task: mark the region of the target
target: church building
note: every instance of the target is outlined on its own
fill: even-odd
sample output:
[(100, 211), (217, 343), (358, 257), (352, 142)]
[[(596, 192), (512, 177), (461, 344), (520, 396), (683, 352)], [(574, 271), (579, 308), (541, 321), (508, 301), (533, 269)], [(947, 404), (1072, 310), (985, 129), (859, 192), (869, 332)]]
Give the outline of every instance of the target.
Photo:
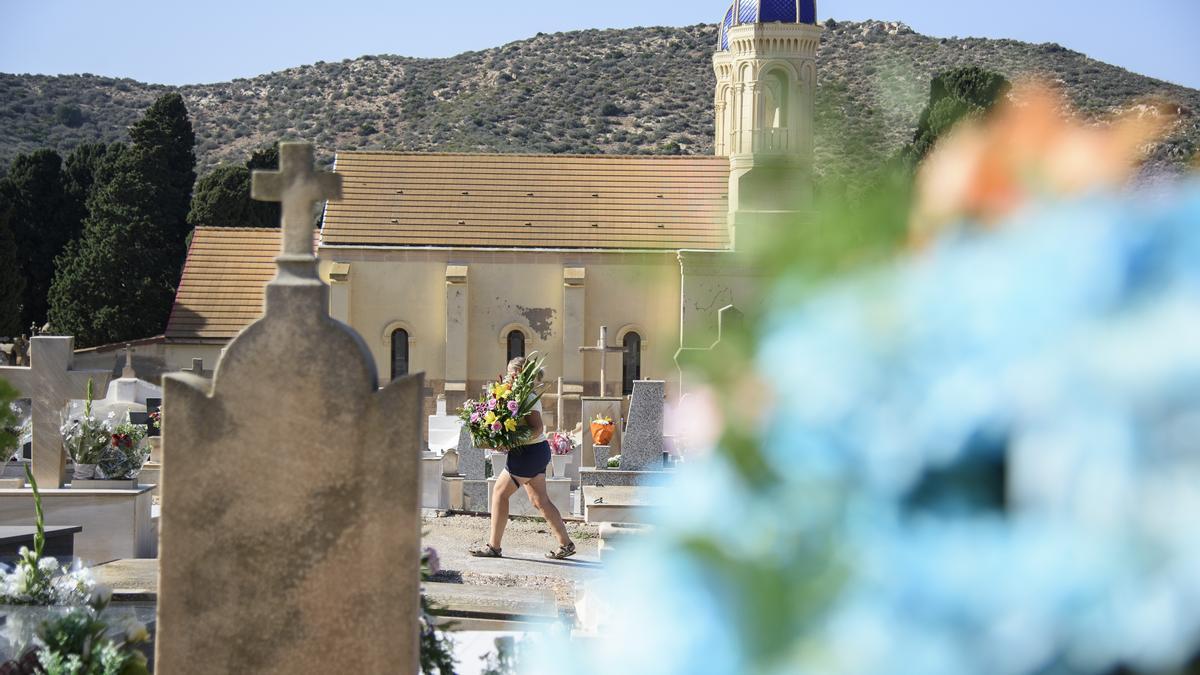
[[(314, 242), (322, 278), (331, 285), (331, 315), (357, 330), (373, 354), (381, 381), (411, 372), (425, 372), (428, 402), (443, 393), (452, 407), (502, 372), (509, 358), (537, 351), (545, 355), (548, 381), (562, 377), (566, 394), (600, 395), (601, 355), (579, 351), (597, 343), (602, 325), (608, 328), (608, 345), (623, 350), (608, 359), (607, 395), (629, 394), (634, 379), (666, 379), (669, 396), (678, 396), (681, 384), (675, 357), (679, 349), (709, 348), (718, 338), (718, 314), (725, 307), (745, 307), (753, 296), (755, 271), (737, 256), (737, 236), (802, 208), (810, 183), (816, 55), (820, 37), (813, 0), (736, 0), (723, 17), (714, 56), (716, 134), (714, 156), (653, 156), (458, 154), (354, 151), (337, 153), (334, 170), (343, 177), (343, 199), (329, 202)], [(280, 249), (280, 231), (248, 228), (197, 228), (164, 339), (167, 368), (182, 369), (199, 357), (211, 369), (224, 345), (262, 312), (262, 289), (273, 273), (273, 259)]]

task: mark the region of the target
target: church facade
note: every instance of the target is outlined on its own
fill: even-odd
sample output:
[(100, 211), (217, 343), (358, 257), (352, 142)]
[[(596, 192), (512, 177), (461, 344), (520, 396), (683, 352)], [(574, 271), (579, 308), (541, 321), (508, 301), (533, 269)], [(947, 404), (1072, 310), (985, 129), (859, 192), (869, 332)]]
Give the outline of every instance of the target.
[[(426, 374), (428, 400), (443, 394), (452, 406), (501, 373), (508, 358), (537, 351), (545, 356), (549, 381), (562, 377), (566, 394), (599, 395), (601, 356), (579, 350), (596, 344), (602, 325), (608, 329), (608, 344), (623, 351), (608, 358), (606, 394), (627, 394), (634, 379), (666, 379), (670, 397), (682, 388), (674, 356), (682, 348), (708, 348), (718, 339), (718, 313), (727, 306), (744, 308), (753, 301), (756, 272), (738, 257), (737, 238), (804, 207), (812, 154), (812, 109), (819, 30), (812, 1), (737, 0), (725, 15), (713, 61), (717, 77), (715, 155), (682, 157), (341, 152), (333, 169), (343, 176), (344, 199), (327, 203), (315, 244), (322, 278), (331, 285), (331, 315), (356, 329), (371, 350), (381, 381), (418, 370)], [(226, 342), (261, 314), (261, 296), (279, 246), (278, 230), (203, 228), (196, 231), (165, 338), (167, 368), (183, 368), (199, 357), (211, 368)]]

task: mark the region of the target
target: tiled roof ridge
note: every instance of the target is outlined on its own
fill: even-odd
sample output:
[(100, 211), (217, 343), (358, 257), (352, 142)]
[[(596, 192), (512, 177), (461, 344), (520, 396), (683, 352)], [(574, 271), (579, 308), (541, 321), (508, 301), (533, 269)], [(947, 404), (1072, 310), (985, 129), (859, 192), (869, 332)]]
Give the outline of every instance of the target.
[(412, 156), (471, 157), (495, 157), (506, 158), (510, 157), (529, 158), (568, 158), (628, 160), (632, 159), (684, 161), (706, 160), (716, 162), (721, 161), (728, 162), (728, 157), (711, 155), (661, 155), (639, 154), (589, 154), (567, 153), (519, 153), (477, 152), (421, 151), (385, 150), (340, 150), (335, 152), (336, 155), (367, 155)]

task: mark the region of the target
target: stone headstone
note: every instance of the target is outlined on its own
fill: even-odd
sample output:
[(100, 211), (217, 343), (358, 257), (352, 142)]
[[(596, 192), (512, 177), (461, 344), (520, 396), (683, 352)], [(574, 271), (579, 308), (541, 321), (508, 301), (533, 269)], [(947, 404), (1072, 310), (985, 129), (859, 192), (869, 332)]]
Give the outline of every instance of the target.
[(480, 480), (485, 478), (485, 465), (484, 450), (475, 447), (469, 430), (464, 426), (460, 429), (457, 447), (459, 473), (469, 480)]
[(319, 278), (312, 250), (312, 202), (340, 196), (340, 176), (314, 173), (312, 145), (286, 142), (280, 146), (280, 172), (253, 174), (253, 196), (283, 201), (283, 254), (276, 259), (278, 274), (266, 287), (265, 315), (238, 335), (219, 361), (212, 381), (184, 373), (165, 375), (164, 397), (169, 403), (163, 426), (163, 451), (172, 458), (163, 464), (156, 671), (177, 674), (224, 672), (283, 673), (417, 673), (419, 668), (419, 570), (420, 540), (419, 485), (423, 375), (405, 376), (378, 390), (374, 362), (360, 335), (328, 315), (329, 289)]
[(21, 397), (32, 399), (32, 425), (31, 458), (34, 477), (43, 489), (63, 487), (66, 459), (61, 436), (61, 414), (70, 400), (86, 398), (88, 379), (93, 379), (95, 392), (104, 391), (111, 376), (110, 371), (75, 371), (71, 369), (74, 355), (74, 338), (68, 337), (39, 335), (31, 339), (29, 367), (0, 367), (0, 379), (6, 380), (17, 389)]
[(634, 382), (621, 453), (621, 470), (646, 471), (663, 470), (664, 427), (665, 381), (639, 380)]

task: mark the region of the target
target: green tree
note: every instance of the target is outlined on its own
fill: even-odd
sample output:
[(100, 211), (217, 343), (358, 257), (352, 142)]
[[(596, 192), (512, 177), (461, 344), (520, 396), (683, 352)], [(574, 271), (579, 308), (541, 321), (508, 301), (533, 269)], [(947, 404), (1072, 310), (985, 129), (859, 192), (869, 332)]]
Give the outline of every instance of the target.
[(187, 220), (193, 186), (196, 180), (195, 169), (195, 135), (182, 97), (177, 93), (169, 93), (156, 100), (141, 119), (130, 128), (129, 135), (141, 169), (157, 194), (154, 201), (153, 214), (179, 250), (173, 252), (182, 264), (183, 243), (190, 229)]
[(88, 212), (82, 237), (72, 243), (57, 260), (57, 271), (50, 293), (50, 319), (55, 331), (75, 335), (79, 345), (86, 346), (146, 337), (162, 332), (170, 311), (186, 248), (185, 242), (190, 230), (187, 217), (194, 180), (194, 135), (182, 98), (176, 93), (160, 97), (130, 130), (131, 146), (111, 146), (96, 167), (86, 207)]
[(63, 185), (61, 156), (51, 150), (39, 150), (16, 158), (0, 188), (0, 209), (10, 209), (9, 227), (16, 247), (16, 263), (25, 282), (22, 298), (21, 325), (43, 324), (47, 317), (47, 295), (54, 273), (54, 261), (67, 243), (80, 234), (80, 221), (71, 219), (73, 214)]
[(924, 158), (933, 148), (939, 138), (955, 125), (964, 119), (982, 116), (988, 112), (1007, 94), (1011, 85), (1002, 74), (975, 66), (957, 68), (944, 72), (934, 77), (931, 82), (929, 102), (921, 114), (913, 141), (903, 152), (913, 164)]
[(58, 269), (50, 293), (50, 320), (55, 332), (74, 335), (79, 346), (89, 346), (150, 336), (161, 332), (171, 307), (178, 275), (176, 256), (163, 254), (175, 248), (171, 232), (156, 220), (158, 210), (155, 200), (158, 191), (140, 161), (142, 156), (133, 148), (108, 155), (99, 169), (88, 205), (89, 212), (82, 237), (70, 243), (57, 262)]
[(188, 221), (192, 227), (278, 227), (280, 220), (280, 208), (278, 203), (252, 200), (250, 196), (251, 171), (258, 169), (275, 169), (278, 165), (278, 145), (257, 149), (244, 165), (221, 165), (198, 180), (193, 196)]
[(0, 336), (14, 337), (20, 334), (23, 328), (21, 308), (25, 282), (18, 265), (16, 243), (10, 225), (13, 208), (5, 205), (3, 198), (0, 198)]

